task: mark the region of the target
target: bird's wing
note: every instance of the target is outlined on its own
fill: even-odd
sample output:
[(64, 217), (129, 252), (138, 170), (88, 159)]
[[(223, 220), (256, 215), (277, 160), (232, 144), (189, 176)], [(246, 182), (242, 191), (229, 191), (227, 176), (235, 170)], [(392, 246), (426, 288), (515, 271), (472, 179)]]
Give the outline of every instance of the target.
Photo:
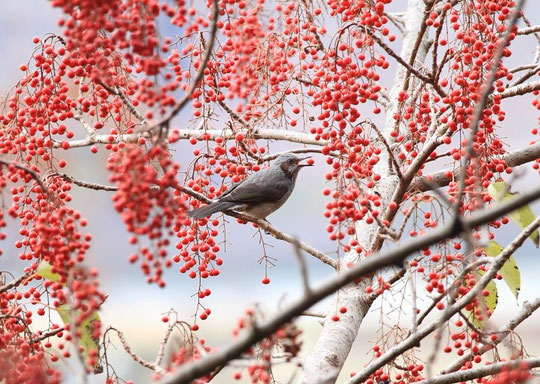
[(271, 202), (278, 201), (286, 195), (290, 187), (286, 180), (276, 180), (272, 174), (266, 172), (263, 174), (255, 174), (234, 185), (217, 200), (224, 202), (232, 202), (242, 204), (265, 202)]

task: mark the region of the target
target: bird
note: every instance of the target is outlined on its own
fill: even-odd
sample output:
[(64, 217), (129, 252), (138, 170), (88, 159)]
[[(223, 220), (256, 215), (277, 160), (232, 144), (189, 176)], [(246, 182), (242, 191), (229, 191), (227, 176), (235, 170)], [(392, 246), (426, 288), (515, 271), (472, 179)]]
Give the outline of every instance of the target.
[(281, 207), (290, 196), (295, 186), (296, 179), (301, 168), (313, 165), (309, 163), (301, 164), (302, 161), (311, 157), (299, 157), (292, 153), (282, 153), (274, 160), (269, 167), (250, 175), (241, 181), (233, 185), (213, 202), (206, 206), (186, 212), (188, 216), (197, 219), (203, 219), (215, 213), (230, 210), (237, 210), (258, 219), (266, 220), (266, 217)]

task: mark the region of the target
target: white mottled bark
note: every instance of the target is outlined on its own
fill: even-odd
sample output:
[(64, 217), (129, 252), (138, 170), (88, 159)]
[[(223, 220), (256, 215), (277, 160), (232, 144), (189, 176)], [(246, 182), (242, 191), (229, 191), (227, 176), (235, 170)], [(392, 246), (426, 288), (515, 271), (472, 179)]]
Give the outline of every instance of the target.
[[(249, 131), (246, 129), (230, 130), (232, 129), (171, 129), (169, 136), (173, 138), (182, 139), (187, 139), (191, 138), (202, 139), (203, 136), (213, 140), (219, 137), (226, 139), (234, 138), (236, 134), (241, 133), (245, 135), (251, 135), (256, 139), (261, 139), (285, 141), (320, 146), (324, 146), (327, 142), (324, 140), (316, 140), (314, 135), (306, 133), (281, 129), (256, 129)], [(147, 132), (142, 133), (124, 134), (113, 136), (104, 134), (102, 135), (90, 135), (83, 139), (69, 141), (71, 148), (89, 146), (95, 144), (105, 144), (123, 142), (135, 142), (141, 137), (151, 137), (151, 134)], [(59, 142), (56, 146), (60, 146)]]
[[(371, 302), (365, 294), (365, 287), (371, 284), (370, 279), (365, 279), (360, 283), (347, 286), (336, 294), (334, 302), (329, 310), (321, 333), (315, 347), (304, 363), (303, 371), (298, 383), (303, 384), (327, 384), (335, 382), (343, 366), (358, 332), (360, 326), (370, 307)], [(405, 61), (409, 60), (419, 34), (424, 14), (425, 5), (423, 0), (409, 0), (404, 18), (406, 25), (406, 29), (401, 52), (401, 56)], [(383, 150), (375, 169), (382, 177), (376, 188), (384, 205), (388, 204), (400, 181), (389, 166), (389, 153)], [(389, 103), (386, 109), (386, 125), (383, 133), (390, 142), (389, 132), (393, 129), (394, 122), (393, 115), (397, 112), (398, 104), (398, 94), (402, 89), (407, 73), (406, 69), (400, 66), (397, 70), (393, 87), (390, 91)], [(357, 224), (358, 241), (364, 249), (370, 249), (379, 228), (374, 224), (370, 225), (362, 221)], [(417, 60), (421, 62), (426, 58), (427, 34), (423, 40), (417, 55)], [(353, 252), (346, 254), (340, 262), (341, 268), (346, 268), (347, 263), (354, 262), (357, 258), (357, 254)], [(336, 312), (340, 316), (340, 320), (336, 322), (331, 319)], [(341, 307), (346, 307), (348, 311), (344, 314), (338, 313)]]

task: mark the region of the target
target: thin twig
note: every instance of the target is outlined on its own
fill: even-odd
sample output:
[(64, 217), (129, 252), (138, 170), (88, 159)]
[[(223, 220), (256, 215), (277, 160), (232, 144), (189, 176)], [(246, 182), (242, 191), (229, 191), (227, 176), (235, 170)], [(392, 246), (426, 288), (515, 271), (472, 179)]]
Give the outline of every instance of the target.
[(161, 375), (165, 374), (166, 371), (154, 362), (148, 362), (141, 358), (131, 350), (131, 348), (127, 342), (123, 333), (115, 328), (113, 327), (109, 327), (105, 333), (109, 331), (115, 331), (124, 349), (132, 358), (136, 362), (141, 365), (154, 371), (158, 374)]
[(1, 294), (8, 291), (13, 288), (18, 286), (19, 285), (26, 279), (30, 276), (30, 272), (27, 272), (15, 280), (8, 284), (0, 286), (0, 294)]
[(94, 190), (113, 191), (117, 191), (118, 187), (114, 186), (98, 184), (99, 183), (93, 183), (80, 180), (76, 179), (69, 175), (60, 173), (56, 173), (56, 175), (78, 186)]
[(41, 188), (43, 192), (44, 192), (50, 197), (52, 196), (50, 190), (46, 187), (38, 173), (31, 169), (25, 166), (15, 162), (9, 161), (4, 160), (0, 159), (0, 164), (2, 164), (8, 166), (12, 166), (29, 174), (38, 184)]

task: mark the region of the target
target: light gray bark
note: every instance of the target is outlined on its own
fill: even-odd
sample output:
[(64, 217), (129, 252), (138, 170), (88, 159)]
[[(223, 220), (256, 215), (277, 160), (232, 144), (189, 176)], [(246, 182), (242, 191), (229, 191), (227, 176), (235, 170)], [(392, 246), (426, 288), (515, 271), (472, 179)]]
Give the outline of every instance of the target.
[[(297, 382), (301, 384), (326, 384), (335, 382), (346, 360), (363, 320), (371, 305), (372, 301), (365, 293), (365, 288), (371, 284), (371, 279), (367, 278), (357, 284), (351, 284), (342, 289), (335, 295), (335, 299), (330, 308), (321, 333), (313, 350), (304, 362), (302, 374)], [(416, 42), (423, 19), (425, 5), (423, 0), (410, 0), (404, 17), (405, 23), (405, 32), (401, 53), (401, 57), (408, 62)], [(375, 166), (374, 171), (382, 176), (375, 188), (385, 206), (390, 202), (400, 180), (390, 167), (388, 151), (381, 151), (379, 162)], [(399, 66), (396, 73), (394, 84), (390, 91), (389, 103), (386, 109), (386, 122), (383, 134), (387, 140), (392, 141), (389, 134), (392, 130), (395, 122), (393, 118), (399, 107), (398, 94), (402, 89), (407, 76), (407, 71), (404, 67)], [(375, 239), (378, 228), (376, 224), (371, 224), (361, 221), (356, 226), (359, 244), (365, 249), (370, 249)], [(349, 252), (340, 261), (341, 269), (347, 268), (347, 264), (356, 261), (359, 256), (354, 252)], [(421, 43), (416, 60), (421, 62), (425, 59), (427, 46), (427, 34)], [(338, 312), (340, 307), (345, 307), (348, 312), (339, 315), (339, 321), (333, 321), (332, 316)]]

